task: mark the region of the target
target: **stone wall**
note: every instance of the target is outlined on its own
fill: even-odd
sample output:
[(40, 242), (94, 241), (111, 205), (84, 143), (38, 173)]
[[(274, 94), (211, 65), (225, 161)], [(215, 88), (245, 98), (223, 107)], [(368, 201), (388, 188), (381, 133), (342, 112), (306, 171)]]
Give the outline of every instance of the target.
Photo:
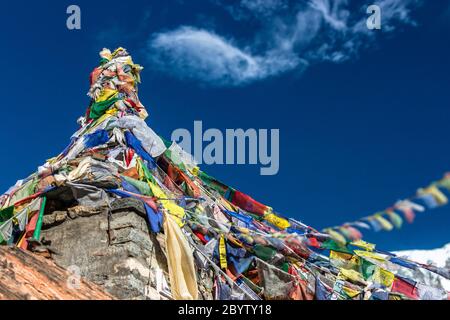
[(157, 274), (167, 274), (167, 265), (164, 253), (164, 246), (163, 235), (156, 236), (149, 233), (144, 210), (142, 203), (134, 199), (118, 199), (112, 202), (111, 214), (107, 208), (91, 208), (79, 206), (75, 206), (63, 211), (46, 212), (43, 223), (42, 239), (54, 252), (51, 257), (60, 266), (74, 270), (79, 269), (82, 276), (103, 287), (111, 294), (120, 299), (165, 299), (156, 289), (157, 285)]

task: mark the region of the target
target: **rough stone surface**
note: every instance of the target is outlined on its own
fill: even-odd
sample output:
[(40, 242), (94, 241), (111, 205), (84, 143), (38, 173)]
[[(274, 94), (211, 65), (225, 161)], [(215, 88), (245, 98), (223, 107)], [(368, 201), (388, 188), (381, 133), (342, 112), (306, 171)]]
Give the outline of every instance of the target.
[(60, 267), (48, 259), (38, 256), (28, 251), (24, 251), (15, 247), (10, 247), (0, 246), (0, 300), (54, 300), (58, 299), (71, 300), (106, 300), (113, 299), (113, 296), (105, 292), (104, 288), (82, 278), (75, 276), (71, 272)]
[(156, 289), (157, 285), (156, 275), (158, 268), (160, 274), (164, 274), (168, 282), (166, 258), (155, 235), (150, 234), (145, 217), (145, 211), (141, 202), (134, 199), (117, 199), (111, 203), (111, 215), (107, 210), (96, 208), (95, 209), (79, 206), (69, 208), (67, 212), (55, 211), (44, 216), (44, 226), (42, 237), (52, 250), (58, 253), (51, 256), (57, 264), (65, 268), (78, 268), (82, 276), (105, 288), (107, 292), (120, 299), (163, 299)]
[(59, 224), (65, 221), (67, 217), (67, 212), (63, 211), (54, 211), (52, 214), (46, 215), (43, 217), (43, 227), (47, 227), (46, 228), (54, 226)]
[[(55, 209), (46, 211), (43, 219), (42, 242), (53, 252), (52, 259), (61, 267), (72, 270), (78, 270), (81, 276), (104, 288), (108, 293), (119, 299), (170, 299), (170, 285), (167, 262), (165, 254), (165, 245), (164, 234), (160, 233), (155, 235), (149, 232), (145, 209), (141, 201), (131, 198), (112, 200), (110, 208), (100, 207), (95, 208), (73, 205), (65, 211), (55, 205)], [(212, 299), (213, 274), (207, 270), (198, 272), (200, 299)]]

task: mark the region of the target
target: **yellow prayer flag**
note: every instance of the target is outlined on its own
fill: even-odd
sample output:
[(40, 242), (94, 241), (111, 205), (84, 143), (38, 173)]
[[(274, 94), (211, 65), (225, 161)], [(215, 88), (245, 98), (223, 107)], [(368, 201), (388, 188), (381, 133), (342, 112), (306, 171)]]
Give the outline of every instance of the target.
[(112, 116), (116, 114), (118, 110), (116, 107), (114, 107), (109, 109), (104, 113), (107, 114), (108, 114)]
[(107, 88), (104, 88), (102, 91), (101, 95), (97, 98), (95, 102), (102, 102), (110, 99), (114, 97), (120, 93), (116, 90)]
[(87, 134), (94, 131), (95, 127), (96, 128), (102, 123), (112, 116), (110, 113), (106, 112), (101, 117), (96, 120), (95, 121), (92, 126), (91, 126), (85, 130), (84, 134)]
[[(184, 224), (182, 220), (185, 216), (185, 212), (183, 208), (179, 206), (172, 200), (158, 200), (163, 206), (165, 209), (169, 211), (169, 212), (180, 227), (182, 227)], [(156, 198), (161, 199), (167, 199), (168, 197), (160, 187), (153, 183), (149, 181), (148, 180), (148, 184), (152, 192)]]
[(380, 215), (378, 214), (374, 215), (373, 218), (377, 220), (381, 225), (383, 229), (387, 231), (391, 231), (393, 229), (393, 225), (387, 220)]
[(222, 197), (219, 199), (221, 203), (225, 208), (226, 210), (236, 212), (238, 211), (238, 208), (237, 208), (224, 198)]
[(373, 251), (375, 249), (376, 245), (371, 243), (366, 242), (363, 240), (352, 241), (351, 245), (356, 246), (360, 248), (362, 248), (366, 250), (367, 251)]
[(330, 251), (330, 255), (329, 257), (332, 263), (335, 267), (349, 269), (355, 270), (359, 270), (360, 262), (360, 258), (356, 255), (352, 255), (352, 254), (337, 252), (332, 250)]
[(225, 240), (223, 234), (220, 238), (219, 243), (219, 249), (220, 267), (223, 269), (227, 269), (227, 260), (226, 249), (226, 245)]
[(346, 240), (344, 236), (343, 236), (339, 233), (331, 229), (326, 229), (328, 230), (325, 230), (331, 237), (333, 240), (341, 244), (346, 244), (347, 241)]
[(352, 258), (352, 254), (338, 252), (336, 251), (330, 250), (330, 253), (329, 258), (333, 260), (350, 260)]
[(420, 189), (418, 191), (419, 194), (431, 194), (435, 199), (438, 203), (440, 205), (445, 205), (448, 203), (448, 199), (445, 195), (445, 194), (440, 191), (437, 186), (433, 184), (426, 188)]
[(368, 258), (380, 261), (386, 261), (386, 259), (382, 256), (378, 254), (371, 252), (359, 250), (354, 250), (355, 254), (356, 254), (361, 257), (366, 258)]
[(390, 289), (394, 281), (395, 275), (392, 273), (379, 267), (377, 267), (371, 279), (374, 282), (380, 284), (389, 289)]
[(50, 164), (53, 164), (57, 162), (58, 158), (58, 156), (51, 158), (46, 161)]
[(197, 165), (196, 167), (192, 168), (191, 173), (193, 174), (191, 175), (198, 176), (200, 169)]
[(264, 218), (265, 220), (281, 229), (285, 229), (289, 227), (290, 227), (290, 225), (289, 221), (276, 215), (272, 213), (269, 213), (264, 216)]
[(360, 295), (360, 291), (346, 287), (344, 287), (342, 288), (344, 292), (349, 298), (353, 298), (357, 296), (359, 293)]
[(339, 274), (342, 278), (353, 281), (358, 283), (365, 284), (366, 284), (366, 282), (360, 273), (354, 270), (349, 269), (345, 269), (341, 268)]
[(120, 52), (125, 51), (125, 49), (121, 47), (117, 48), (112, 54), (112, 57), (114, 57)]

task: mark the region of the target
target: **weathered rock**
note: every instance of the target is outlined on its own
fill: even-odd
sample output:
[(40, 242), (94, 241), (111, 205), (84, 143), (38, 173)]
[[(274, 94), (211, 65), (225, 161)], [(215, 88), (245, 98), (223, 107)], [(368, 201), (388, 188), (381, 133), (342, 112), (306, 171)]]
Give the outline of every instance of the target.
[(63, 211), (54, 211), (54, 212), (48, 215), (44, 215), (43, 220), (43, 226), (44, 228), (48, 228), (59, 224), (65, 221), (67, 217), (67, 212)]
[(134, 199), (118, 199), (111, 203), (112, 211), (111, 215), (104, 209), (93, 210), (80, 206), (73, 207), (68, 209), (68, 214), (71, 218), (59, 224), (54, 223), (61, 214), (57, 212), (50, 213), (47, 218), (49, 228), (43, 230), (42, 235), (45, 240), (50, 242), (50, 247), (60, 254), (53, 256), (54, 261), (59, 265), (65, 268), (75, 268), (79, 270), (81, 275), (105, 288), (109, 293), (120, 299), (163, 299), (155, 288), (158, 287), (157, 273), (162, 274), (167, 273), (167, 265), (166, 258), (155, 235), (150, 234), (145, 217), (145, 211), (141, 202)]
[(89, 207), (78, 205), (67, 209), (68, 213), (71, 218), (74, 219), (77, 217), (88, 217), (99, 214), (103, 213), (107, 213), (108, 209), (107, 207)]
[(15, 247), (8, 247), (0, 246), (0, 300), (27, 299), (52, 300), (61, 299), (70, 300), (74, 299), (93, 300), (106, 300), (113, 299), (113, 296), (105, 292), (103, 288), (72, 273), (56, 265), (52, 261), (38, 256), (28, 251), (24, 251)]
[(143, 217), (146, 217), (146, 212), (143, 204), (142, 201), (132, 198), (120, 198), (122, 199), (117, 199), (111, 203), (111, 210), (113, 213), (118, 212), (127, 212), (132, 211)]

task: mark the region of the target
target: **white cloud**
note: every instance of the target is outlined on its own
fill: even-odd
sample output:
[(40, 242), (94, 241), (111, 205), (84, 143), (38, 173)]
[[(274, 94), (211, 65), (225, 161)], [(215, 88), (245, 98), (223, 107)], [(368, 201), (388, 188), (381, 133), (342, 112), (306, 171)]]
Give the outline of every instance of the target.
[(349, 11), (342, 8), (347, 4), (347, 0), (336, 0), (332, 1), (328, 0), (311, 0), (310, 6), (321, 13), (323, 20), (327, 23), (333, 28), (337, 30), (343, 30), (347, 28), (346, 21), (349, 15)]
[(380, 0), (375, 2), (375, 4), (379, 5), (382, 11), (382, 22), (384, 22), (384, 26), (386, 31), (392, 31), (396, 29), (396, 24), (405, 25), (416, 25), (416, 22), (411, 18), (411, 14), (413, 10), (422, 4), (422, 0)]
[(165, 70), (183, 78), (194, 78), (217, 85), (238, 85), (277, 74), (296, 67), (300, 61), (295, 57), (289, 57), (283, 58), (281, 54), (269, 52), (262, 56), (255, 56), (243, 49), (238, 48), (230, 41), (206, 30), (189, 27), (181, 27), (173, 31), (157, 34), (149, 41), (149, 51), (155, 53), (150, 56), (154, 62)]
[[(246, 43), (238, 43), (231, 38), (227, 39), (212, 31), (184, 26), (171, 31), (158, 33), (152, 36), (148, 44), (149, 55), (156, 66), (164, 71), (181, 78), (188, 78), (214, 85), (241, 85), (294, 70), (302, 70), (309, 65), (324, 62), (340, 63), (358, 56), (363, 49), (371, 45), (376, 36), (377, 32), (366, 28), (366, 15), (364, 4), (356, 0), (314, 0), (300, 1), (278, 0), (242, 0), (232, 5), (223, 3), (219, 0), (212, 0), (227, 10), (235, 20), (244, 23), (246, 18), (258, 19), (261, 27), (252, 39), (247, 39)], [(382, 32), (392, 32), (402, 25), (416, 25), (410, 14), (421, 4), (422, 0), (376, 0), (366, 4), (378, 4), (382, 11)]]
[(286, 0), (243, 0), (240, 2), (240, 6), (249, 10), (254, 13), (262, 15), (269, 15), (279, 10), (286, 9), (288, 5)]
[(266, 18), (270, 16), (288, 8), (289, 6), (289, 0), (240, 0), (236, 1), (222, 0), (210, 0), (210, 2), (214, 3), (219, 6), (226, 10), (235, 20), (239, 21), (246, 20), (252, 18), (258, 18), (256, 19)]

